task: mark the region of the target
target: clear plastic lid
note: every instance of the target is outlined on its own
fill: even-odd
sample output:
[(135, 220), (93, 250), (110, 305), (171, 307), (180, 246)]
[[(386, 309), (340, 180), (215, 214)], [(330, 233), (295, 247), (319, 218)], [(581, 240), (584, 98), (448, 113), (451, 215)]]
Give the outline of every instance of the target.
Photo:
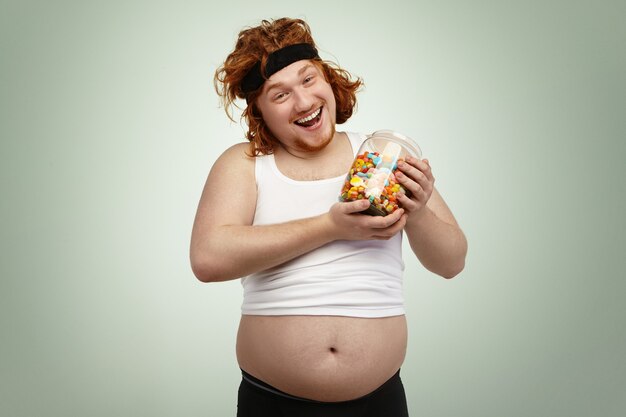
[(415, 141), (407, 136), (392, 130), (378, 130), (368, 136), (368, 145), (374, 148), (374, 149), (382, 154), (389, 141), (395, 143), (406, 149), (404, 153), (403, 151), (399, 156), (399, 158), (404, 158), (408, 153), (421, 160), (422, 154), (421, 149)]

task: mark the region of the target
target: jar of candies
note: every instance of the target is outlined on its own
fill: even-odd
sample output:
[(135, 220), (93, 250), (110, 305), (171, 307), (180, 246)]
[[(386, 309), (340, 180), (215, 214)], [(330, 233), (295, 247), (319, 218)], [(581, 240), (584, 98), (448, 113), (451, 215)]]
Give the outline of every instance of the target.
[(389, 130), (379, 130), (368, 136), (359, 149), (343, 185), (339, 199), (341, 201), (353, 201), (367, 198), (370, 202), (370, 206), (363, 213), (372, 215), (385, 216), (398, 209), (397, 197), (399, 193), (407, 193), (400, 183), (398, 183), (394, 174), (397, 169), (397, 163), (410, 155), (416, 158), (421, 159), (421, 151), (418, 145), (410, 138), (400, 133)]

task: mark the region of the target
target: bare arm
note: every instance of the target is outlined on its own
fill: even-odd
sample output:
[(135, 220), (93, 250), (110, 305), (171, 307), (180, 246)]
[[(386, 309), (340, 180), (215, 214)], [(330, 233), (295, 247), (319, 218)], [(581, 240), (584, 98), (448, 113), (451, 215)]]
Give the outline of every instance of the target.
[(419, 161), (413, 158), (408, 158), (404, 164), (399, 164), (399, 169), (403, 172), (397, 174), (398, 179), (411, 193), (411, 197), (403, 196), (398, 200), (409, 214), (405, 230), (412, 250), (424, 266), (429, 270), (446, 278), (452, 278), (463, 270), (467, 251), (467, 240), (451, 211), (439, 193), (434, 187), (434, 180), (428, 160)]
[(335, 240), (388, 239), (400, 231), (406, 225), (406, 216), (402, 210), (383, 218), (356, 214), (370, 205), (366, 200), (347, 203), (337, 203), (326, 213), (319, 216), (272, 225), (252, 226), (257, 197), (254, 173), (254, 159), (244, 155), (248, 145), (240, 144), (229, 149), (217, 160), (210, 172), (199, 204), (193, 228), (190, 251), (192, 270), (198, 279), (205, 282), (231, 280), (278, 265)]

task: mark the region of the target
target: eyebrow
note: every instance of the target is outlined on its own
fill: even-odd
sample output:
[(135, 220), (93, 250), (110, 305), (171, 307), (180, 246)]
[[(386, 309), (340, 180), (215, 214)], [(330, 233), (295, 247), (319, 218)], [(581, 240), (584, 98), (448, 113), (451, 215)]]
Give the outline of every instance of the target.
[[(266, 93), (269, 93), (272, 89), (281, 87), (284, 84), (281, 82), (276, 82), (267, 85)], [(309, 63), (299, 69), (297, 75), (300, 76), (310, 68), (312, 67), (315, 68), (314, 64)]]

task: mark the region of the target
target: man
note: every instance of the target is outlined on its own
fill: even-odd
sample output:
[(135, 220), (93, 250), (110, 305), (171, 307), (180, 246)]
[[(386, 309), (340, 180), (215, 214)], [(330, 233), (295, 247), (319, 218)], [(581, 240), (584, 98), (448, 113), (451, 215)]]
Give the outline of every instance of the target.
[(216, 88), (229, 115), (236, 98), (247, 100), (243, 115), (249, 127), (246, 138), (251, 142), (234, 145), (222, 154), (211, 169), (198, 208), (191, 240), (191, 264), (195, 275), (204, 283), (242, 278), (244, 297), (237, 341), (237, 357), (244, 376), (239, 390), (238, 416), (408, 416), (406, 400), (399, 372), (406, 353), (407, 333), (401, 288), (404, 265), (401, 256), (402, 230), (406, 233), (413, 252), (427, 269), (449, 279), (463, 270), (467, 243), (453, 215), (433, 185), (434, 179), (428, 161), (409, 158), (398, 164), (397, 179), (409, 193), (398, 198), (401, 208), (384, 217), (361, 214), (370, 205), (368, 200), (338, 202), (339, 191), (364, 135), (336, 131), (335, 126), (351, 117), (361, 80), (353, 80), (348, 72), (319, 58), (309, 27), (303, 20), (282, 18), (241, 31), (235, 48), (215, 75)]

